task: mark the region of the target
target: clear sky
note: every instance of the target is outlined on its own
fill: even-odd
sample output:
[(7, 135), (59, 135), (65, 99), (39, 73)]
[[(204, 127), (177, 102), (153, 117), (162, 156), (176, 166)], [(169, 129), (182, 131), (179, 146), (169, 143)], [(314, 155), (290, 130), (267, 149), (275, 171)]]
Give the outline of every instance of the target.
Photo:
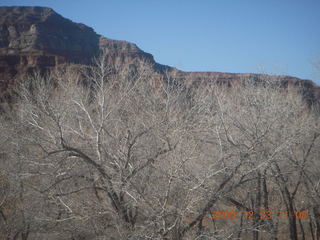
[(96, 32), (107, 37), (119, 40), (125, 40), (136, 43), (143, 50), (152, 54), (157, 62), (175, 67), (187, 71), (213, 71), (246, 73), (250, 72), (289, 75), (305, 79), (311, 79), (320, 83), (320, 74), (314, 70), (313, 62), (320, 59), (320, 0), (160, 0), (0, 0), (0, 6), (26, 5), (50, 7), (63, 16), (77, 22), (83, 23), (94, 28)]

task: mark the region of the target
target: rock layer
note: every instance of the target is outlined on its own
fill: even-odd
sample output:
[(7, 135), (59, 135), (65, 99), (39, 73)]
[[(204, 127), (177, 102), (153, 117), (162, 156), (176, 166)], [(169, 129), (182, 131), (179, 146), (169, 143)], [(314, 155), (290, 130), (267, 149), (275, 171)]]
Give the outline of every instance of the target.
[[(93, 29), (83, 24), (75, 23), (61, 16), (51, 9), (43, 7), (0, 7), (0, 93), (4, 93), (14, 85), (15, 80), (35, 70), (46, 70), (62, 64), (70, 63), (81, 64), (91, 64), (93, 57), (98, 55), (100, 50), (107, 50), (106, 64), (115, 65), (123, 65), (130, 64), (136, 60), (143, 60), (149, 62), (153, 67), (154, 71), (161, 75), (166, 71), (177, 71), (179, 79), (191, 87), (196, 86), (200, 80), (212, 80), (226, 84), (230, 84), (241, 81), (244, 77), (248, 77), (256, 79), (263, 77), (263, 75), (255, 74), (241, 74), (210, 72), (183, 72), (167, 66), (156, 63), (152, 55), (141, 50), (135, 44), (124, 41), (120, 41), (109, 39), (95, 33)], [(284, 85), (292, 84), (301, 88), (303, 93), (309, 101), (320, 100), (320, 89), (311, 80), (302, 80), (297, 78), (286, 76), (270, 76), (268, 77), (280, 79)]]

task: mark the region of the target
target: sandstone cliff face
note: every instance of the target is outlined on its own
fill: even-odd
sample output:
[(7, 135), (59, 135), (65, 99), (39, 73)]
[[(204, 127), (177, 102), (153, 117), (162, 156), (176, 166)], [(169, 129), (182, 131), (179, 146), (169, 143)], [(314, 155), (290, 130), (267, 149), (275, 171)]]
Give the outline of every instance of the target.
[[(175, 71), (176, 69), (156, 63), (152, 55), (141, 50), (135, 44), (124, 41), (119, 41), (106, 38), (95, 33), (93, 29), (83, 24), (75, 23), (61, 16), (51, 9), (42, 7), (0, 7), (0, 93), (3, 94), (15, 84), (14, 81), (36, 70), (44, 71), (66, 63), (85, 64), (91, 64), (92, 58), (98, 55), (101, 50), (107, 50), (106, 64), (115, 65), (124, 65), (133, 63), (138, 60), (143, 60), (149, 62), (152, 66), (154, 72), (160, 75), (167, 71)], [(241, 74), (210, 72), (184, 72), (177, 70), (179, 80), (187, 86), (191, 88), (198, 87), (200, 80), (204, 80), (213, 81), (224, 84), (232, 84), (235, 82), (240, 82), (244, 77), (248, 77), (256, 79), (263, 77), (263, 75), (255, 74)], [(303, 94), (310, 102), (320, 98), (320, 88), (311, 81), (285, 76), (270, 76), (268, 77), (280, 79), (284, 85), (291, 84), (300, 87)]]
[(4, 92), (10, 85), (14, 84), (14, 80), (36, 70), (45, 70), (65, 63), (90, 64), (93, 57), (98, 55), (101, 49), (107, 49), (108, 53), (107, 60), (109, 64), (127, 64), (135, 59), (145, 59), (150, 62), (154, 62), (152, 55), (146, 53), (141, 50), (134, 44), (124, 41), (118, 41), (109, 39), (96, 34), (93, 29), (82, 24), (75, 23), (69, 20), (64, 18), (49, 8), (37, 7), (0, 7), (0, 92)]
[(64, 18), (49, 8), (33, 7), (1, 7), (0, 12), (0, 54), (9, 55), (19, 55), (23, 54), (32, 55), (57, 55), (67, 57), (74, 61), (82, 61), (81, 57), (92, 57), (97, 54), (99, 49), (98, 45), (99, 37), (92, 29), (82, 24), (77, 24)]

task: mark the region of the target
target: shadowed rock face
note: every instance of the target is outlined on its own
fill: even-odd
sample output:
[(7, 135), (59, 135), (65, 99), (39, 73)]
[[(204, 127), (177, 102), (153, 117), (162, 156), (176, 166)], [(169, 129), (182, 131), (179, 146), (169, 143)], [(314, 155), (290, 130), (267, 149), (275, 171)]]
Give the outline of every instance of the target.
[(106, 48), (111, 52), (124, 53), (145, 54), (152, 58), (152, 56), (143, 52), (134, 44), (124, 41), (118, 41), (105, 38), (95, 33), (93, 29), (83, 24), (76, 23), (64, 18), (49, 8), (37, 7), (0, 7), (0, 54), (5, 55), (16, 55), (27, 54), (56, 55), (65, 57), (67, 61), (83, 63), (89, 63), (92, 58), (98, 54), (101, 48)]
[[(65, 63), (90, 64), (93, 57), (98, 55), (100, 50), (106, 49), (108, 53), (106, 58), (107, 64), (114, 65), (123, 65), (130, 64), (136, 60), (145, 60), (152, 64), (154, 71), (161, 75), (166, 71), (172, 71), (175, 69), (170, 67), (156, 63), (152, 55), (141, 50), (135, 44), (124, 41), (119, 41), (106, 38), (95, 33), (93, 29), (83, 24), (75, 23), (61, 16), (51, 9), (43, 7), (0, 7), (0, 93), (4, 93), (8, 89), (14, 84), (14, 80), (34, 71), (35, 70), (46, 70)], [(241, 74), (210, 72), (186, 72), (178, 71), (178, 78), (190, 87), (196, 86), (200, 79), (205, 80), (216, 81), (223, 84), (230, 84), (241, 81), (242, 78), (247, 77), (258, 79), (264, 76), (257, 74)], [(284, 85), (290, 84), (301, 87), (305, 96), (311, 101), (320, 100), (320, 90), (312, 81), (286, 76), (268, 76), (268, 77), (280, 79)]]
[(33, 7), (2, 7), (0, 10), (0, 32), (1, 36), (0, 41), (0, 53), (13, 55), (26, 53), (31, 54), (38, 54), (42, 53), (51, 54), (68, 57), (75, 61), (80, 60), (79, 57), (84, 56), (91, 57), (97, 54), (99, 49), (98, 46), (99, 36), (90, 28), (82, 24), (77, 24), (64, 18), (49, 8)]
[(118, 41), (109, 39), (96, 34), (93, 29), (83, 24), (76, 23), (64, 18), (49, 8), (39, 7), (0, 7), (0, 91), (2, 93), (14, 83), (14, 79), (18, 78), (32, 72), (36, 69), (41, 70), (45, 70), (66, 63), (90, 64), (93, 57), (98, 55), (100, 50), (104, 48), (108, 50), (108, 64), (126, 64), (130, 62), (134, 59), (145, 59), (150, 62), (154, 62), (152, 55), (146, 53), (141, 50), (134, 44), (124, 41)]

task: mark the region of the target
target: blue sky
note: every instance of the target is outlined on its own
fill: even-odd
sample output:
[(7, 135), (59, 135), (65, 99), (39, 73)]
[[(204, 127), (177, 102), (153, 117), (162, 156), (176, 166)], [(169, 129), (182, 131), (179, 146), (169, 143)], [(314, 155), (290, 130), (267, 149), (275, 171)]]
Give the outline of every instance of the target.
[(246, 73), (250, 72), (297, 76), (304, 79), (311, 79), (320, 83), (320, 74), (314, 70), (313, 62), (320, 59), (320, 0), (178, 0), (78, 0), (74, 1), (58, 0), (1, 0), (0, 6), (29, 5), (50, 7), (63, 16), (77, 22), (83, 23), (94, 28), (96, 32), (110, 38), (134, 42), (143, 50), (152, 54), (157, 62), (173, 66), (186, 71), (213, 71)]

